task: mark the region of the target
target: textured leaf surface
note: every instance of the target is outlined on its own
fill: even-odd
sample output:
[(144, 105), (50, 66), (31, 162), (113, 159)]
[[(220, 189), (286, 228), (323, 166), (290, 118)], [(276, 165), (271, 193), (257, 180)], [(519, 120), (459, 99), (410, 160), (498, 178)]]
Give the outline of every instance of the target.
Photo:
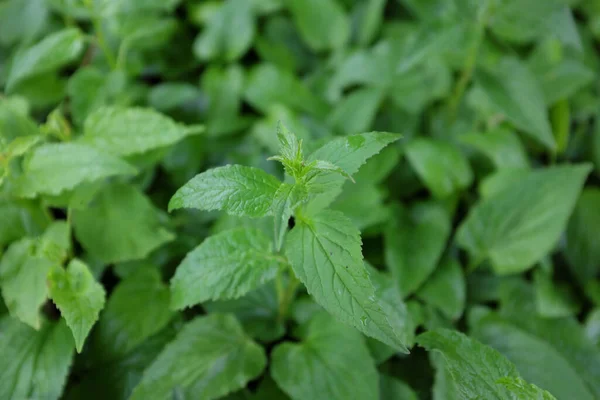
[(496, 349), (514, 363), (525, 379), (547, 390), (562, 399), (575, 398), (585, 400), (590, 400), (594, 397), (568, 360), (563, 357), (551, 344), (518, 328), (507, 320), (493, 314), (482, 318), (471, 331), (472, 335), (486, 344)]
[(174, 121), (170, 118), (151, 109), (141, 108), (131, 108), (103, 107), (91, 113), (84, 122), (84, 134), (81, 141), (104, 151), (123, 156), (144, 153), (151, 150), (175, 144), (187, 136), (203, 132), (203, 126), (185, 126)]
[(283, 243), (284, 236), (288, 227), (288, 222), (295, 208), (308, 198), (308, 193), (306, 187), (301, 184), (291, 184), (283, 183), (276, 192), (273, 199), (272, 208), (272, 213), (274, 217), (274, 230), (276, 251), (279, 251)]
[(468, 250), (474, 260), (490, 259), (496, 273), (505, 274), (520, 272), (529, 268), (542, 257), (551, 251), (564, 228), (576, 202), (586, 177), (591, 169), (588, 165), (554, 167), (526, 174), (505, 186), (493, 195), (484, 199), (471, 209), (467, 217), (459, 228), (456, 239), (459, 245)]
[(104, 343), (102, 353), (111, 357), (125, 355), (151, 336), (157, 333), (166, 326), (174, 314), (170, 308), (170, 295), (168, 286), (162, 282), (158, 270), (154, 269), (141, 269), (118, 284), (112, 293), (101, 316), (96, 329), (97, 338), (96, 343)]
[(69, 330), (64, 321), (53, 323), (45, 322), (39, 331), (33, 329), (15, 319), (5, 316), (0, 319), (0, 355), (0, 398), (17, 400), (24, 399), (41, 399), (56, 400), (60, 398), (64, 388), (72, 361), (74, 350), (73, 341)]
[(74, 210), (72, 215), (75, 234), (78, 239), (86, 250), (97, 259), (110, 263), (138, 259), (147, 256), (150, 252), (174, 238), (173, 234), (165, 228), (162, 222), (162, 215), (145, 195), (133, 186), (124, 184), (114, 184), (104, 188), (86, 209)]
[(145, 372), (141, 381), (132, 394), (131, 400), (151, 399), (162, 400), (170, 400), (175, 390), (193, 394), (193, 398), (200, 400), (216, 399), (245, 386), (248, 381), (258, 376), (266, 366), (266, 357), (263, 349), (246, 336), (236, 319), (232, 315), (214, 314), (208, 316), (198, 317), (185, 325), (174, 340), (169, 343)]
[(251, 228), (239, 228), (219, 233), (208, 238), (200, 245), (190, 252), (178, 267), (174, 277), (171, 279), (172, 306), (178, 309), (194, 305), (209, 300), (230, 299), (239, 297), (243, 295), (274, 278), (280, 267), (281, 259), (272, 254), (272, 242), (260, 230)]
[(306, 335), (300, 343), (282, 343), (274, 349), (272, 356), (271, 374), (278, 385), (294, 400), (306, 400), (324, 398), (335, 400), (350, 399), (375, 399), (379, 398), (378, 376), (376, 368), (362, 337), (359, 333), (332, 319), (326, 313), (319, 313), (309, 322)]
[(68, 28), (61, 31), (51, 34), (35, 45), (17, 54), (9, 74), (6, 85), (8, 90), (10, 91), (27, 78), (31, 77), (55, 70), (75, 60), (83, 50), (84, 46), (84, 38), (82, 33), (78, 29), (72, 28)]
[(48, 284), (50, 296), (61, 312), (73, 334), (77, 350), (81, 352), (84, 342), (92, 327), (97, 320), (100, 312), (104, 306), (105, 300), (105, 291), (101, 284), (96, 281), (87, 266), (79, 260), (73, 259), (66, 269), (54, 267), (48, 277)]
[(497, 382), (503, 385), (511, 391), (518, 399), (525, 400), (555, 400), (557, 399), (548, 392), (532, 384), (528, 384), (527, 382), (520, 378), (514, 378), (500, 378)]
[(468, 187), (473, 182), (473, 173), (466, 157), (462, 154), (458, 148), (449, 143), (440, 140), (424, 138), (417, 138), (408, 144), (406, 150), (407, 157), (414, 169), (434, 196), (439, 198), (443, 198)]
[[(522, 282), (516, 282), (501, 288), (501, 305), (500, 316), (506, 319), (513, 325), (528, 336), (542, 342), (543, 348), (538, 353), (542, 358), (546, 348), (551, 347), (567, 361), (585, 383), (593, 398), (598, 398), (600, 394), (600, 349), (590, 341), (581, 325), (574, 318), (542, 318), (537, 316), (532, 290)], [(549, 386), (545, 386), (542, 382), (527, 378), (525, 369), (522, 373), (524, 378), (541, 387), (548, 390), (559, 398), (563, 398)], [(556, 381), (552, 382), (560, 385), (561, 381)]]
[(406, 346), (398, 337), (376, 298), (373, 286), (363, 263), (360, 234), (348, 219), (338, 212), (332, 211), (324, 211), (309, 219), (298, 219), (296, 225), (288, 235), (286, 241), (286, 253), (295, 273), (318, 303), (342, 322), (352, 325), (360, 331), (400, 350), (406, 351)]
[(417, 336), (417, 342), (423, 347), (430, 351), (434, 350), (442, 353), (447, 367), (460, 394), (466, 399), (495, 399), (499, 400), (516, 399), (506, 388), (497, 383), (498, 379), (507, 377), (518, 378), (519, 376), (515, 366), (497, 351), (459, 332), (446, 329), (437, 329)]
[(203, 210), (224, 210), (229, 214), (238, 216), (260, 217), (269, 214), (273, 198), (281, 183), (276, 178), (257, 168), (235, 165), (214, 168), (200, 174), (195, 177), (178, 190), (169, 202), (169, 211), (180, 208), (197, 208)]
[[(319, 160), (327, 161), (339, 167), (349, 175), (355, 174), (359, 169), (368, 159), (377, 154), (388, 145), (400, 139), (401, 135), (384, 132), (371, 132), (367, 133), (359, 134), (334, 139), (318, 149), (308, 157), (308, 162)], [(319, 177), (310, 182), (309, 190), (315, 192), (324, 192), (322, 201), (326, 205), (330, 203), (341, 192), (341, 188), (347, 178), (335, 172), (325, 174), (319, 175)]]
[(16, 190), (19, 195), (26, 197), (33, 197), (39, 194), (45, 194), (56, 195), (67, 189), (71, 189), (84, 182), (90, 182), (118, 175), (133, 175), (137, 170), (124, 161), (114, 156), (85, 145), (73, 143), (54, 143), (40, 146), (35, 149), (29, 159), (25, 162), (23, 175), (19, 177)]

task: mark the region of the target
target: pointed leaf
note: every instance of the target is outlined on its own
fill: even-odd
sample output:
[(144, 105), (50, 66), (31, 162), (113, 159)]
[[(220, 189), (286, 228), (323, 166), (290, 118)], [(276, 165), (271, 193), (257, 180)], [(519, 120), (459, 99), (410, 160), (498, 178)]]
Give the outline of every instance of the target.
[(203, 210), (225, 210), (228, 214), (238, 216), (260, 217), (266, 215), (270, 212), (273, 197), (280, 185), (279, 181), (274, 177), (257, 168), (235, 165), (230, 165), (222, 167), (214, 168), (200, 174), (195, 177), (178, 190), (169, 202), (169, 211), (180, 208), (195, 208)]
[(219, 233), (208, 238), (200, 245), (190, 252), (178, 267), (174, 277), (171, 281), (172, 307), (179, 309), (191, 306), (209, 300), (228, 299), (237, 298), (243, 295), (274, 278), (279, 270), (281, 260), (273, 254), (271, 241), (260, 230), (251, 228), (239, 228)]
[(386, 315), (377, 301), (374, 288), (370, 280), (362, 258), (360, 233), (344, 215), (335, 211), (324, 211), (312, 217), (297, 220), (296, 225), (288, 235), (286, 242), (286, 254), (297, 276), (301, 280), (318, 303), (344, 323), (354, 326), (360, 331), (402, 351), (407, 352), (406, 345), (401, 341), (392, 327)]
[(77, 350), (80, 354), (85, 340), (89, 333), (105, 303), (105, 290), (94, 278), (87, 266), (79, 260), (73, 259), (65, 270), (61, 267), (54, 267), (48, 277), (48, 285), (51, 298), (61, 312), (73, 334)]
[(89, 115), (85, 121), (84, 128), (84, 134), (81, 138), (81, 142), (113, 154), (124, 156), (143, 153), (155, 149), (170, 146), (190, 135), (198, 134), (204, 131), (203, 127), (198, 125), (188, 126), (177, 123), (170, 118), (151, 109), (135, 107), (134, 108), (102, 107)]
[(171, 400), (174, 392), (181, 391), (186, 397), (202, 400), (210, 400), (219, 398), (233, 391), (243, 388), (247, 382), (261, 374), (266, 365), (266, 356), (263, 349), (245, 335), (240, 325), (232, 315), (213, 314), (208, 316), (198, 317), (185, 325), (173, 341), (169, 343), (150, 366), (145, 370), (142, 380), (132, 393), (130, 400), (144, 400), (150, 398), (158, 400)]

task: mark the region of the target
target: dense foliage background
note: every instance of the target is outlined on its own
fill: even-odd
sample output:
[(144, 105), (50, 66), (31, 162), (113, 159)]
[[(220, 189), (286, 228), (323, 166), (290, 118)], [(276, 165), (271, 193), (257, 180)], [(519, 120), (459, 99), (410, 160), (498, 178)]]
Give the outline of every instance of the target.
[[(238, 399), (530, 399), (600, 400), (600, 101), (600, 1), (589, 0), (1, 0), (0, 5), (0, 399), (128, 399)], [(241, 227), (273, 237), (273, 217), (249, 218), (191, 209), (166, 212), (170, 197), (195, 175), (212, 167), (233, 164), (258, 167), (283, 180), (282, 165), (266, 159), (280, 151), (277, 135), (279, 121), (302, 140), (306, 155), (336, 137), (372, 131), (399, 132), (403, 137), (368, 160), (329, 207), (345, 214), (362, 234), (362, 250), (370, 278), (410, 354), (405, 354), (336, 321), (313, 301), (302, 284), (288, 285), (292, 275), (272, 277), (238, 299), (210, 301), (208, 295), (193, 307), (175, 311), (169, 282), (185, 255), (212, 235)], [(220, 256), (235, 254), (237, 239), (233, 237)]]

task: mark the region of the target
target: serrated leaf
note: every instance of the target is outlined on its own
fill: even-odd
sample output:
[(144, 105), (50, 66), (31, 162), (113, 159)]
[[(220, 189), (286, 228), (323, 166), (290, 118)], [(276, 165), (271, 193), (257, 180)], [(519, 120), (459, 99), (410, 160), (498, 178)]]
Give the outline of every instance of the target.
[[(354, 175), (359, 169), (368, 159), (377, 154), (388, 145), (400, 139), (401, 135), (385, 132), (371, 132), (338, 138), (331, 141), (318, 149), (309, 156), (307, 162), (322, 160), (327, 161), (337, 166), (350, 175)], [(328, 173), (321, 176), (311, 182), (309, 189), (314, 192), (323, 192), (321, 202), (325, 205), (329, 204), (340, 193), (341, 188), (345, 181), (345, 178), (336, 173)]]
[(5, 316), (0, 319), (0, 355), (0, 399), (36, 399), (59, 400), (66, 384), (73, 357), (74, 349), (72, 337), (64, 321), (53, 323), (46, 321), (38, 332), (15, 319)]
[(273, 254), (271, 241), (260, 230), (251, 228), (239, 228), (219, 233), (208, 238), (200, 245), (190, 252), (178, 267), (175, 276), (171, 279), (172, 306), (177, 309), (191, 306), (209, 300), (230, 299), (239, 297), (274, 278), (279, 270), (282, 260)]
[(568, 359), (566, 359), (549, 343), (520, 329), (509, 321), (494, 314), (490, 314), (484, 317), (471, 328), (471, 335), (499, 351), (516, 365), (525, 379), (541, 387), (550, 391), (561, 399), (575, 398), (585, 400), (590, 400), (595, 398), (586, 386), (584, 382), (570, 363)]
[(446, 329), (437, 329), (422, 334), (417, 337), (417, 343), (429, 351), (436, 351), (441, 353), (446, 361), (446, 365), (461, 396), (466, 399), (495, 399), (499, 400), (516, 399), (506, 388), (496, 382), (500, 379), (507, 377), (519, 378), (519, 375), (515, 366), (497, 351), (459, 332)]
[(600, 190), (596, 188), (591, 188), (583, 190), (567, 226), (565, 254), (570, 268), (582, 284), (597, 276), (600, 269), (600, 248), (597, 244), (600, 233)]
[[(521, 336), (527, 337), (529, 341), (538, 343), (536, 353), (541, 359), (545, 356), (556, 355), (565, 360), (568, 366), (582, 379), (593, 398), (598, 398), (600, 394), (600, 349), (586, 337), (584, 329), (575, 318), (542, 318), (537, 315), (532, 291), (528, 285), (521, 281), (508, 281), (501, 287), (500, 296), (501, 309), (499, 314), (521, 332)], [(564, 398), (560, 394), (563, 390), (568, 391), (579, 387), (567, 385), (563, 385), (562, 374), (561, 370), (556, 374), (560, 379), (546, 373), (546, 368), (538, 368), (545, 365), (545, 361), (536, 364), (537, 368), (527, 371), (525, 366), (522, 370), (522, 374), (524, 378), (541, 387), (550, 391), (559, 398)], [(518, 358), (514, 358), (515, 363), (524, 355), (523, 350), (516, 349)], [(532, 359), (528, 356), (524, 361), (528, 366)], [(506, 343), (516, 347), (519, 342)], [(560, 364), (554, 364), (558, 369)], [(531, 352), (529, 347), (526, 352)], [(512, 357), (508, 352), (507, 356)]]
[(257, 168), (235, 165), (214, 168), (199, 174), (178, 190), (169, 202), (169, 211), (180, 208), (195, 208), (203, 210), (223, 210), (232, 215), (238, 216), (259, 217), (268, 215), (271, 210), (272, 199), (280, 185), (279, 181), (273, 176)]
[(556, 145), (546, 111), (544, 96), (536, 77), (518, 60), (514, 58), (504, 58), (493, 73), (482, 72), (477, 75), (477, 81), (493, 105), (500, 111), (517, 127), (550, 150), (554, 150)]
[(124, 184), (113, 184), (103, 188), (95, 199), (90, 204), (88, 208), (72, 210), (72, 220), (75, 236), (81, 244), (95, 259), (110, 263), (133, 260), (146, 257), (149, 253), (168, 242), (174, 239), (174, 234), (166, 228), (163, 221), (165, 215), (153, 205), (149, 198), (132, 185)]
[(308, 400), (320, 398), (335, 400), (348, 399), (379, 399), (378, 376), (375, 365), (361, 336), (357, 331), (351, 330), (344, 325), (330, 318), (326, 313), (321, 312), (311, 319), (308, 325), (306, 334), (300, 343), (283, 342), (274, 349), (272, 355), (271, 373), (276, 383), (294, 400)]
[(43, 74), (57, 69), (73, 61), (78, 58), (84, 47), (84, 36), (77, 28), (67, 28), (52, 34), (51, 34), (33, 46), (27, 49), (17, 53), (6, 82), (7, 91), (12, 91), (18, 84), (31, 77)]
[(335, 211), (323, 211), (315, 216), (296, 219), (296, 225), (288, 235), (286, 241), (286, 253), (295, 273), (318, 303), (341, 321), (354, 327), (367, 335), (375, 338), (401, 351), (407, 352), (406, 345), (400, 340), (377, 301), (374, 288), (370, 280), (362, 258), (360, 233), (344, 215)]
[(25, 238), (12, 244), (2, 258), (0, 265), (0, 284), (4, 301), (11, 315), (32, 327), (36, 329), (40, 329), (40, 308), (47, 298), (48, 292), (46, 284), (46, 276), (55, 263), (45, 258), (36, 255), (36, 244), (34, 240), (29, 238)]
[(236, 319), (232, 315), (214, 314), (208, 316), (198, 317), (185, 325), (173, 341), (169, 343), (150, 366), (145, 370), (143, 378), (131, 395), (131, 400), (153, 399), (160, 400), (170, 400), (175, 390), (185, 393), (198, 400), (212, 400), (244, 387), (247, 382), (261, 374), (266, 365), (266, 356), (262, 348), (246, 336)]
[(501, 378), (496, 382), (503, 385), (513, 393), (518, 399), (523, 400), (555, 400), (557, 399), (548, 392), (532, 384), (529, 384), (524, 380), (520, 378), (512, 378)]
[(288, 227), (288, 222), (294, 211), (294, 209), (308, 198), (308, 192), (305, 185), (298, 183), (294, 184), (282, 183), (274, 195), (272, 206), (272, 213), (274, 217), (275, 250), (280, 251), (283, 244), (284, 236)]
[(451, 223), (449, 215), (441, 205), (434, 202), (416, 203), (410, 210), (400, 208), (392, 222), (385, 231), (385, 257), (386, 263), (396, 281), (401, 294), (405, 297), (415, 292), (427, 279), (433, 273), (444, 250), (451, 231)]
[(110, 154), (104, 153), (92, 147), (74, 143), (54, 143), (42, 145), (36, 148), (24, 164), (24, 174), (19, 177), (15, 190), (22, 197), (34, 197), (39, 194), (45, 194), (56, 195), (67, 189), (71, 189), (84, 182), (90, 182), (117, 175), (134, 175), (136, 171), (134, 167), (122, 160)]
[(286, 127), (283, 123), (279, 122), (277, 128), (277, 137), (279, 144), (279, 151), (284, 160), (297, 161), (301, 161), (303, 158), (302, 143), (295, 134)]
[(469, 214), (458, 229), (456, 240), (461, 247), (467, 250), (476, 263), (486, 259), (490, 260), (497, 274), (507, 274), (521, 272), (529, 268), (542, 257), (551, 251), (564, 228), (576, 202), (586, 177), (592, 168), (588, 165), (565, 165), (536, 171), (519, 177), (516, 181), (503, 186), (499, 191), (481, 201), (470, 210)]
[(124, 356), (139, 345), (146, 339), (162, 330), (168, 323), (174, 314), (170, 307), (170, 295), (168, 286), (161, 281), (158, 269), (141, 269), (118, 284), (110, 296), (97, 324), (96, 331), (95, 343), (103, 344), (99, 350), (103, 356), (109, 359), (113, 357)]
[(48, 284), (50, 297), (61, 312), (73, 334), (75, 341), (77, 352), (81, 352), (85, 340), (89, 333), (105, 303), (105, 292), (103, 286), (95, 280), (86, 264), (74, 258), (65, 269), (55, 266), (48, 275)]
[(113, 154), (124, 156), (144, 153), (154, 149), (166, 147), (175, 143), (190, 135), (200, 134), (204, 131), (203, 126), (198, 125), (186, 126), (178, 123), (170, 118), (151, 109), (136, 107), (129, 108), (109, 107), (103, 107), (89, 114), (84, 123), (84, 134), (81, 138), (81, 142)]
[(442, 198), (447, 197), (459, 191), (467, 188), (473, 182), (473, 173), (466, 157), (461, 153), (460, 149), (448, 142), (436, 139), (426, 138), (417, 138), (408, 143), (406, 150), (406, 155), (412, 166), (428, 188), (435, 197)]

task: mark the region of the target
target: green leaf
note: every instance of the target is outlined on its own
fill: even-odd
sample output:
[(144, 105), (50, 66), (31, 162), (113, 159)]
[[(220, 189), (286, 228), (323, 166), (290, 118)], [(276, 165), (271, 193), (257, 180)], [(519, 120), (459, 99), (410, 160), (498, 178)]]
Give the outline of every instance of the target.
[(9, 243), (28, 235), (33, 236), (41, 234), (49, 222), (49, 216), (45, 213), (39, 205), (26, 202), (13, 202), (4, 200), (0, 195), (0, 248)]
[(427, 279), (434, 271), (446, 246), (451, 230), (451, 222), (448, 213), (441, 205), (433, 202), (415, 204), (412, 209), (408, 210), (402, 208), (398, 210), (397, 216), (385, 231), (385, 257), (387, 265), (395, 279), (401, 293), (405, 297), (415, 292)]
[(144, 153), (154, 149), (166, 147), (174, 144), (187, 136), (202, 133), (204, 129), (201, 125), (186, 126), (177, 123), (170, 118), (150, 109), (136, 107), (132, 108), (102, 107), (89, 115), (85, 121), (84, 128), (84, 134), (81, 138), (81, 142), (111, 153), (123, 156)]
[(600, 190), (596, 188), (590, 188), (583, 191), (577, 203), (567, 226), (565, 254), (568, 264), (572, 271), (581, 283), (587, 282), (594, 277), (600, 272), (600, 249), (597, 245), (597, 241), (600, 236), (600, 209), (597, 204), (600, 204)]
[[(556, 355), (565, 360), (568, 367), (578, 375), (587, 387), (588, 391), (592, 394), (591, 398), (598, 398), (600, 394), (600, 349), (586, 337), (584, 329), (575, 318), (559, 318), (555, 319), (541, 318), (536, 315), (534, 296), (529, 286), (520, 281), (514, 282), (509, 281), (502, 287), (500, 300), (501, 304), (500, 316), (506, 320), (525, 336), (531, 340), (539, 343), (536, 351), (529, 353), (530, 349), (526, 346), (528, 354), (537, 354), (542, 361), (545, 355)], [(571, 380), (563, 379), (564, 370), (560, 370), (556, 375), (547, 374), (545, 360), (535, 364), (539, 367), (528, 372), (526, 365), (521, 371), (524, 378), (541, 387), (548, 390), (559, 398), (586, 398), (578, 397), (561, 396), (562, 391), (578, 390), (580, 393), (583, 389), (573, 381), (573, 385), (563, 385)], [(516, 348), (519, 357), (523, 357), (526, 353)], [(537, 378), (529, 377), (529, 372), (537, 374)], [(530, 363), (532, 359), (528, 356), (524, 361)]]
[(48, 276), (48, 284), (50, 297), (61, 312), (73, 334), (75, 341), (77, 352), (81, 352), (85, 340), (89, 333), (105, 303), (105, 290), (94, 278), (86, 264), (74, 258), (65, 269), (57, 266), (52, 269)]
[(332, 319), (325, 313), (320, 313), (313, 317), (306, 328), (307, 332), (300, 343), (283, 342), (274, 349), (272, 355), (271, 373), (276, 383), (294, 400), (307, 400), (320, 398), (333, 400), (352, 399), (379, 399), (378, 376), (374, 363), (362, 338), (359, 333)]
[(344, 215), (335, 211), (323, 211), (312, 217), (301, 217), (296, 220), (296, 225), (287, 236), (285, 248), (287, 256), (291, 263), (295, 273), (318, 303), (342, 322), (353, 326), (362, 332), (406, 353), (406, 345), (401, 341), (375, 297), (375, 292), (362, 258), (360, 233)]
[(172, 306), (177, 309), (191, 306), (209, 300), (228, 299), (237, 298), (262, 285), (275, 277), (280, 267), (282, 260), (273, 254), (271, 241), (260, 230), (251, 228), (239, 228), (222, 232), (209, 237), (200, 245), (190, 252), (178, 267), (175, 276), (171, 279)]
[(134, 175), (136, 171), (133, 167), (124, 161), (112, 155), (101, 152), (91, 147), (73, 143), (52, 143), (37, 147), (24, 164), (24, 174), (19, 177), (16, 187), (16, 192), (22, 197), (34, 197), (39, 194), (45, 194), (56, 195), (67, 189), (72, 189), (83, 182), (90, 182), (117, 175)]
[(466, 284), (464, 274), (461, 266), (455, 259), (449, 259), (442, 262), (417, 293), (418, 298), (440, 310), (446, 317), (455, 320), (461, 317), (464, 310), (466, 301)]
[(14, 319), (7, 316), (0, 318), (0, 355), (0, 399), (39, 399), (58, 400), (61, 396), (66, 383), (73, 357), (74, 349), (73, 342), (69, 330), (63, 321), (56, 323), (45, 322), (38, 332)]
[(463, 189), (466, 189), (473, 182), (473, 173), (466, 158), (459, 149), (450, 143), (436, 139), (422, 138), (417, 138), (408, 143), (406, 150), (406, 155), (412, 166), (428, 188), (435, 197), (442, 198), (447, 197)]
[(95, 67), (91, 66), (87, 66), (77, 70), (70, 78), (67, 85), (67, 93), (69, 97), (72, 117), (77, 126), (82, 126), (87, 116), (100, 108), (109, 104), (126, 104), (130, 101), (126, 91), (127, 76), (123, 71), (117, 70), (111, 72), (107, 74)]
[(280, 183), (276, 178), (257, 168), (235, 165), (228, 165), (211, 169), (199, 174), (178, 190), (169, 202), (169, 211), (180, 208), (195, 208), (203, 210), (225, 210), (228, 214), (237, 216), (260, 217), (270, 214), (271, 204)]
[(12, 244), (2, 258), (0, 265), (0, 284), (4, 301), (11, 315), (32, 327), (36, 329), (40, 329), (40, 308), (47, 299), (48, 292), (46, 282), (46, 278), (54, 263), (46, 258), (36, 255), (36, 243), (33, 239), (25, 238)]
[(70, 63), (78, 58), (84, 47), (84, 38), (81, 32), (75, 28), (68, 28), (49, 35), (35, 45), (17, 53), (13, 62), (6, 84), (6, 88), (8, 92), (13, 91), (20, 83), (29, 78), (59, 69), (61, 67)]
[[(337, 138), (329, 142), (315, 151), (308, 157), (307, 161), (311, 161), (322, 160), (327, 161), (339, 167), (349, 175), (354, 175), (359, 169), (368, 159), (377, 154), (388, 145), (400, 139), (401, 135), (384, 132), (370, 132), (360, 134)], [(338, 196), (345, 181), (345, 178), (337, 173), (330, 173), (321, 175), (310, 182), (309, 190), (318, 193), (323, 193), (322, 198), (315, 203), (324, 206), (328, 205), (334, 198)]]
[(535, 76), (521, 62), (514, 58), (504, 58), (498, 65), (495, 71), (491, 73), (482, 71), (477, 76), (477, 81), (495, 108), (502, 112), (510, 122), (550, 150), (555, 150), (556, 145), (546, 111), (543, 93)]
[(556, 398), (546, 391), (532, 384), (528, 384), (527, 382), (520, 378), (509, 377), (511, 378), (501, 378), (496, 382), (503, 385), (508, 389), (521, 400), (556, 400)]
[(15, 138), (10, 142), (4, 148), (0, 149), (3, 157), (7, 160), (21, 156), (28, 152), (32, 148), (36, 146), (42, 139), (40, 136), (23, 136)]
[(110, 263), (126, 261), (144, 258), (151, 252), (166, 243), (174, 239), (174, 234), (165, 228), (163, 221), (165, 215), (153, 206), (149, 198), (133, 186), (125, 184), (113, 184), (104, 188), (86, 209), (76, 209), (72, 211), (72, 219), (75, 235), (83, 247), (95, 259)]
[(411, 387), (402, 381), (388, 376), (386, 375), (380, 374), (379, 382), (380, 390), (380, 400), (418, 400), (418, 396)]
[(506, 388), (501, 385), (497, 384), (498, 379), (508, 377), (518, 378), (519, 375), (515, 366), (497, 351), (459, 332), (446, 329), (438, 329), (421, 334), (417, 338), (417, 343), (429, 351), (436, 351), (441, 353), (446, 361), (446, 365), (461, 396), (466, 399), (495, 399), (499, 400), (516, 399)]
[(596, 308), (588, 314), (585, 323), (585, 333), (588, 339), (593, 343), (600, 347), (600, 308)]
[(570, 316), (577, 314), (580, 308), (577, 299), (570, 290), (570, 287), (563, 282), (553, 282), (551, 274), (541, 269), (537, 269), (534, 274), (534, 283), (536, 294), (536, 308), (539, 315), (548, 318), (554, 318)]
[(204, 303), (203, 306), (209, 313), (233, 313), (241, 323), (247, 333), (252, 337), (262, 342), (271, 342), (281, 338), (286, 332), (286, 328), (279, 314), (279, 301), (275, 281), (270, 282), (261, 286), (245, 295), (239, 298), (230, 300), (222, 300)]
[(306, 43), (315, 51), (320, 51), (337, 49), (343, 46), (349, 38), (350, 34), (350, 23), (349, 19), (345, 14), (344, 10), (337, 0), (292, 0), (287, 3), (295, 24), (298, 28), (300, 34)]
[(529, 168), (529, 163), (525, 149), (518, 136), (510, 130), (498, 128), (488, 132), (482, 133), (470, 133), (459, 136), (459, 140), (463, 143), (479, 151), (489, 158), (497, 169), (512, 168)]
[(283, 124), (279, 121), (277, 128), (277, 137), (279, 144), (279, 151), (284, 160), (294, 161), (298, 162), (303, 160), (302, 141), (298, 139), (298, 137)]
[(241, 100), (246, 80), (245, 70), (239, 65), (232, 65), (226, 68), (214, 67), (209, 68), (203, 72), (201, 80), (201, 88), (204, 94), (208, 99), (208, 107), (206, 111), (207, 129), (209, 135), (217, 136), (231, 133), (244, 128), (248, 125), (248, 120), (240, 116), (242, 104)]
[(272, 206), (272, 213), (274, 217), (274, 226), (275, 248), (276, 251), (280, 251), (283, 244), (284, 237), (288, 227), (288, 222), (295, 209), (308, 198), (308, 192), (305, 185), (297, 183), (293, 184), (282, 183), (281, 185), (274, 195)]
[(250, 105), (264, 113), (268, 113), (270, 107), (277, 105), (284, 105), (296, 110), (306, 112), (316, 116), (321, 116), (325, 114), (327, 109), (327, 104), (319, 97), (315, 96), (303, 82), (295, 75), (291, 71), (285, 70), (274, 65), (266, 63), (262, 63), (255, 67), (250, 72), (244, 94), (244, 98)]
[(141, 269), (136, 272), (118, 284), (110, 296), (97, 324), (94, 344), (99, 343), (103, 345), (100, 351), (103, 356), (109, 359), (113, 357), (124, 356), (151, 336), (157, 333), (165, 327), (174, 315), (170, 308), (170, 295), (168, 286), (162, 282), (158, 269)]
[(209, 400), (218, 398), (243, 387), (251, 380), (260, 375), (266, 365), (267, 360), (263, 349), (246, 336), (236, 319), (232, 315), (214, 314), (208, 316), (198, 317), (185, 325), (174, 340), (168, 344), (151, 365), (147, 368), (141, 381), (132, 393), (131, 400), (149, 399), (170, 400), (174, 391), (181, 391), (198, 400)]
[[(202, 33), (197, 37), (193, 48), (195, 56), (199, 59), (204, 61), (216, 59), (221, 59), (228, 62), (234, 61), (244, 55), (251, 46), (253, 41), (256, 28), (251, 2), (244, 0), (226, 0), (219, 8), (209, 20), (207, 25)], [(235, 30), (230, 28), (235, 26)]]
[(383, 90), (376, 88), (367, 88), (357, 90), (341, 100), (332, 111), (328, 119), (328, 123), (339, 132), (348, 135), (367, 130), (371, 127), (384, 97)]
[(457, 243), (469, 252), (475, 264), (489, 258), (496, 273), (505, 274), (521, 272), (529, 268), (552, 250), (565, 226), (576, 202), (586, 177), (591, 169), (589, 165), (567, 165), (538, 170), (520, 177), (489, 197), (482, 200), (470, 210), (468, 215), (459, 228), (456, 238)]
[(516, 326), (509, 321), (494, 314), (490, 314), (484, 317), (470, 328), (473, 336), (499, 351), (515, 364), (525, 379), (551, 392), (560, 398), (590, 400), (595, 398), (587, 387), (570, 361), (548, 342)]

